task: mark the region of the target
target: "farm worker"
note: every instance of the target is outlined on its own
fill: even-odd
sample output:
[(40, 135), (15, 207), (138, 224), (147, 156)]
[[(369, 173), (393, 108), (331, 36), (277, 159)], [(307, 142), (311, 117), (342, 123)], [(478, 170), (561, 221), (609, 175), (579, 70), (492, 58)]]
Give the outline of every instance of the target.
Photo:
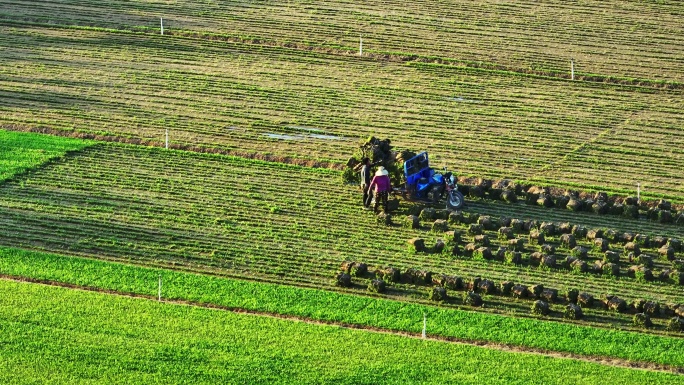
[(364, 208), (369, 209), (372, 198), (370, 191), (371, 177), (371, 163), (369, 157), (364, 157), (362, 161), (363, 166), (361, 170), (361, 185), (363, 192), (363, 202)]
[(375, 186), (375, 199), (374, 212), (378, 212), (378, 205), (382, 199), (383, 209), (386, 214), (388, 211), (388, 195), (391, 188), (391, 182), (389, 177), (388, 172), (385, 168), (381, 166), (377, 171), (373, 179), (370, 184), (371, 191)]

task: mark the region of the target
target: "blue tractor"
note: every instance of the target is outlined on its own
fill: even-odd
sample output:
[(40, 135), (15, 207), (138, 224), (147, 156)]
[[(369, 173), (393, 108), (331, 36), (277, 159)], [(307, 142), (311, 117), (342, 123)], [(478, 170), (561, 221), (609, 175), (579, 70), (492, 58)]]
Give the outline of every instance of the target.
[(428, 152), (422, 152), (404, 162), (404, 175), (406, 182), (405, 189), (399, 189), (405, 199), (429, 201), (434, 204), (438, 203), (442, 196), (446, 195), (446, 205), (448, 209), (455, 210), (461, 209), (464, 204), (464, 200), (463, 195), (457, 190), (456, 177), (450, 172), (446, 172), (446, 166), (444, 174), (438, 173), (429, 165)]

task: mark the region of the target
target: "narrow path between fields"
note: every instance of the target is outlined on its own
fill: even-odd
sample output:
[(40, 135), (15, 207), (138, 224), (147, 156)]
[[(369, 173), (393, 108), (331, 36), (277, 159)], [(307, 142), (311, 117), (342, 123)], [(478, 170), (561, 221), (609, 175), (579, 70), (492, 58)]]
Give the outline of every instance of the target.
[[(522, 346), (489, 342), (490, 341), (471, 340), (427, 334), (426, 340), (475, 346), (509, 352), (540, 355), (555, 358), (571, 359), (611, 366), (651, 371), (665, 372), (684, 375), (684, 367), (657, 364), (648, 362), (636, 362), (618, 358), (601, 356), (586, 356), (569, 353), (539, 349)], [(223, 306), (210, 303), (203, 303), (179, 299), (162, 299), (161, 302), (170, 304), (199, 307), (203, 308), (249, 315), (275, 318), (318, 325), (338, 326), (345, 328), (362, 330), (370, 332), (387, 334), (418, 339), (422, 339), (422, 334), (414, 333), (363, 325), (332, 321), (320, 320), (309, 318), (269, 312), (263, 312)], [(85, 286), (55, 281), (0, 274), (0, 279), (17, 282), (24, 282), (87, 291), (96, 292), (132, 298), (137, 298), (158, 301), (157, 297), (137, 293), (123, 292), (95, 287)]]

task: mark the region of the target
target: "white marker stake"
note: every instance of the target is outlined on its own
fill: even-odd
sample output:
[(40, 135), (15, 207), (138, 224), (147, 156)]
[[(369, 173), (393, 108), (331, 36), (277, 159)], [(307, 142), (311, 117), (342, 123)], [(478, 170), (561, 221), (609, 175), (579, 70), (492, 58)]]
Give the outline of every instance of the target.
[(165, 147), (168, 151), (169, 145), (169, 134), (168, 129), (166, 129), (165, 134)]
[(161, 297), (162, 281), (161, 275), (159, 275), (158, 286), (158, 301), (161, 301)]
[(574, 71), (574, 59), (571, 59), (571, 80), (575, 80)]
[(163, 18), (160, 18), (161, 31), (161, 35), (164, 35), (164, 29), (163, 22)]
[(360, 56), (364, 55), (363, 54), (363, 48), (362, 37), (360, 36), (359, 53)]
[(422, 338), (425, 339), (426, 339), (426, 315), (424, 312), (424, 318), (422, 334)]

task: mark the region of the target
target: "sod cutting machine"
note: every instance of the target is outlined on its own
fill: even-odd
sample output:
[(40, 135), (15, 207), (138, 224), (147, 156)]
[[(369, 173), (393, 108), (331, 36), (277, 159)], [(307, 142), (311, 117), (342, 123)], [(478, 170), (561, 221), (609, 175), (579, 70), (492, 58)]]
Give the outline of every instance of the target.
[(446, 205), (448, 209), (457, 210), (463, 207), (464, 201), (463, 195), (457, 189), (456, 177), (450, 172), (446, 172), (446, 166), (444, 169), (444, 174), (439, 173), (430, 167), (428, 153), (422, 152), (411, 158), (404, 161), (403, 167), (405, 182), (405, 187), (399, 188), (394, 188), (395, 194), (400, 194), (404, 199), (411, 200), (420, 200), (429, 201), (434, 204), (438, 203), (442, 196), (446, 196)]

